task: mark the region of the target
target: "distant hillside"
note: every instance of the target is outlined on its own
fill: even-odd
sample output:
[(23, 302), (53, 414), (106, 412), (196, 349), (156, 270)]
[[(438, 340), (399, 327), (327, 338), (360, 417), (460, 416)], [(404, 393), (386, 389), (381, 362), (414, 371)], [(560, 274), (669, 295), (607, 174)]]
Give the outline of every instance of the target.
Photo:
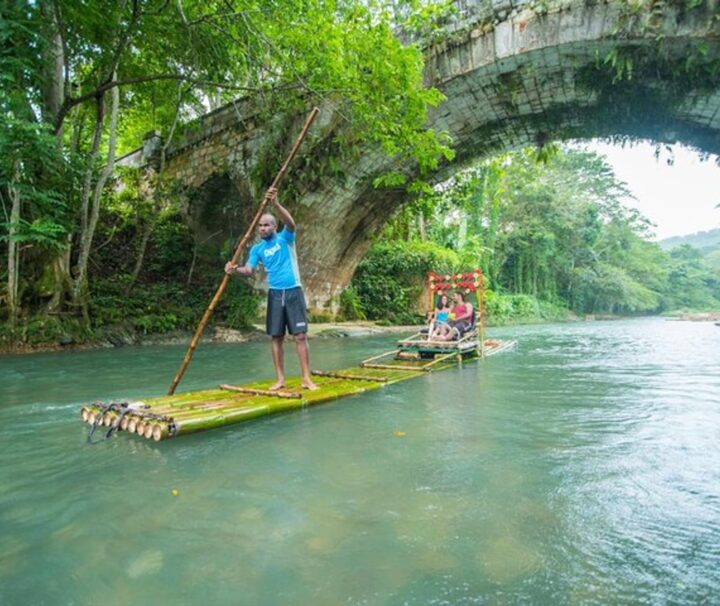
[(720, 228), (707, 231), (703, 231), (688, 235), (672, 237), (659, 241), (660, 247), (666, 251), (681, 245), (688, 244), (699, 250), (705, 255), (715, 249), (720, 248)]
[(705, 262), (712, 268), (716, 270), (720, 270), (720, 228), (708, 231), (704, 231), (689, 235), (683, 236), (678, 236), (665, 239), (659, 242), (660, 247), (666, 251), (679, 246), (687, 244), (698, 250), (701, 254)]

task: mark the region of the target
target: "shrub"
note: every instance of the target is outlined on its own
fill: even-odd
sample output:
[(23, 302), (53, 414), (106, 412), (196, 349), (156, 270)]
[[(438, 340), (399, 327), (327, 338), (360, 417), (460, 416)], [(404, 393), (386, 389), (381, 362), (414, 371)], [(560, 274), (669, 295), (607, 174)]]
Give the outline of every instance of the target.
[(454, 252), (432, 243), (416, 242), (401, 242), (397, 243), (379, 243), (374, 246), (359, 265), (352, 280), (351, 285), (359, 300), (361, 309), (367, 318), (374, 320), (397, 324), (414, 324), (423, 322), (423, 316), (415, 313), (413, 309), (421, 294), (428, 271), (451, 272), (457, 267), (458, 259)]
[(347, 288), (343, 290), (339, 297), (340, 319), (348, 321), (359, 320), (366, 320), (367, 318), (362, 306), (362, 302), (356, 289), (351, 283)]
[(228, 327), (236, 329), (246, 328), (250, 326), (257, 320), (261, 298), (245, 281), (237, 280), (231, 280), (228, 286), (219, 310), (221, 318)]

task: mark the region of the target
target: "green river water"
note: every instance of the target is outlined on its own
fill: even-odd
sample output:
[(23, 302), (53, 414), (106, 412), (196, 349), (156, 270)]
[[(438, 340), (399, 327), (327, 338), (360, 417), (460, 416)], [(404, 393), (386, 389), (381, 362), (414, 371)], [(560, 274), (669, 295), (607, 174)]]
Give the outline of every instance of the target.
[[(182, 358), (185, 347), (146, 347), (0, 358), (0, 605), (204, 604), (211, 605), (720, 604), (720, 328), (710, 323), (675, 322), (656, 319), (493, 329), (489, 336), (519, 339), (519, 350), (318, 407), (159, 443), (121, 435), (94, 446), (86, 443), (87, 427), (79, 421), (79, 404), (99, 399), (136, 399), (165, 392)], [(200, 345), (180, 391), (271, 376), (269, 344)], [(312, 340), (313, 368), (341, 368), (389, 347), (393, 337)], [(286, 354), (289, 370), (297, 370), (292, 344)]]

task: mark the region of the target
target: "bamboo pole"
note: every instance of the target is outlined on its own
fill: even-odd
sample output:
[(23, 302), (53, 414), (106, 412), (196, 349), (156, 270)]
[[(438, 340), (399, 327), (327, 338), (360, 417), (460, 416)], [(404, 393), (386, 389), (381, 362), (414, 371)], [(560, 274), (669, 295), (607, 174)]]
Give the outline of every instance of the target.
[[(230, 276), (225, 272), (218, 288), (197, 328), (181, 365), (168, 391), (168, 395), (173, 395), (178, 384), (182, 378), (192, 358), (194, 351), (207, 324), (228, 284)], [(270, 187), (276, 189), (297, 152), (309, 129), (319, 112), (315, 106), (308, 116), (304, 125), (288, 156)], [(252, 234), (269, 201), (266, 194), (245, 234), (236, 248), (230, 262), (236, 264), (248, 240)]]
[(438, 363), (456, 355), (462, 355), (454, 351), (450, 353), (442, 355), (441, 356), (422, 366), (423, 370), (427, 369), (432, 366)]
[(386, 382), (388, 381), (387, 377), (375, 377), (368, 375), (361, 375), (349, 373), (330, 371), (324, 371), (312, 370), (311, 375), (352, 380), (358, 380), (380, 382)]
[(368, 358), (364, 360), (360, 363), (360, 367), (362, 367), (369, 362), (391, 355), (397, 354), (401, 350), (396, 349)]
[(412, 340), (408, 339), (408, 340), (399, 341), (398, 344), (404, 346), (409, 346), (416, 347), (429, 346), (446, 347), (444, 348), (456, 347), (462, 341), (449, 341), (427, 340), (423, 339), (417, 340)]
[(256, 407), (248, 408), (243, 410), (225, 414), (209, 415), (205, 417), (190, 419), (186, 421), (176, 422), (176, 435), (181, 435), (209, 429), (231, 424), (240, 421), (267, 415), (271, 411), (267, 405), (261, 405)]
[(260, 389), (222, 384), (219, 388), (226, 390), (241, 393), (254, 395), (271, 396), (282, 398), (300, 399), (303, 397), (300, 393), (284, 391), (279, 390), (275, 391)]
[(153, 434), (152, 436), (153, 440), (157, 442), (167, 438), (169, 435), (169, 425), (166, 423), (162, 423), (156, 425), (153, 429)]
[(410, 371), (421, 372), (427, 369), (423, 366), (413, 367), (400, 365), (378, 364), (373, 363), (371, 364), (362, 364), (361, 366), (364, 368), (385, 369), (388, 370), (397, 370)]

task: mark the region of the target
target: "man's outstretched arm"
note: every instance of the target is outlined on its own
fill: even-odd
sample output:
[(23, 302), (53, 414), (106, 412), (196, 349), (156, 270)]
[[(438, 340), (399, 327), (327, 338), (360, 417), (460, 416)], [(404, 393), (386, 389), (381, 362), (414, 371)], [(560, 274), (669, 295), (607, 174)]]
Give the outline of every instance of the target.
[(293, 232), (296, 230), (296, 225), (294, 219), (287, 209), (280, 204), (277, 197), (277, 189), (270, 187), (266, 194), (266, 198), (272, 202), (282, 223), (288, 231)]

